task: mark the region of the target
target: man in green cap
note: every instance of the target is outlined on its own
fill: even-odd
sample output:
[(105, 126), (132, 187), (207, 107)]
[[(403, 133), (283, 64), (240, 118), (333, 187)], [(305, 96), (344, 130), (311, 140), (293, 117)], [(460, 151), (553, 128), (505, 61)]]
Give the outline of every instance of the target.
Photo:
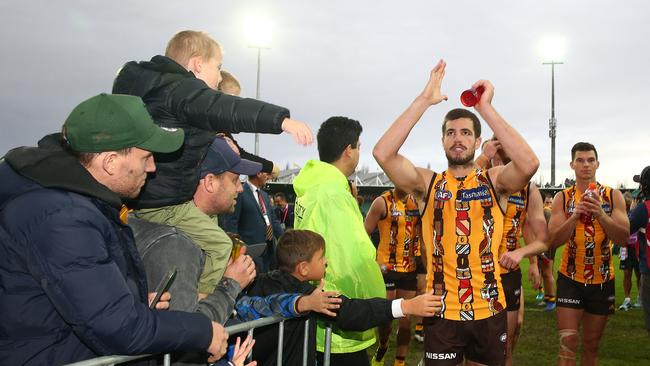
[[(156, 170), (151, 152), (173, 152), (181, 146), (184, 137), (181, 130), (165, 130), (154, 124), (141, 99), (133, 96), (100, 94), (79, 104), (66, 120), (61, 134), (48, 135), (41, 140), (38, 147), (20, 147), (9, 151), (0, 163), (0, 299), (0, 332), (0, 360), (7, 364), (65, 364), (102, 355), (157, 353), (176, 351), (206, 351), (217, 357), (223, 356), (228, 335), (223, 327), (201, 314), (150, 310), (148, 304), (153, 294), (148, 293), (143, 264), (137, 252), (131, 229), (126, 224), (126, 214), (121, 199), (137, 197), (148, 174)], [(168, 308), (169, 295), (164, 295), (156, 309)]]

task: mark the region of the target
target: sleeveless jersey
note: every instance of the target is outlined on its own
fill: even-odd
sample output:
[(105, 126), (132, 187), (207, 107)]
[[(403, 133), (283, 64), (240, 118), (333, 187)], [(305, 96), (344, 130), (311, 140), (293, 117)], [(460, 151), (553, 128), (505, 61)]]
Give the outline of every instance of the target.
[[(600, 284), (614, 278), (614, 271), (612, 257), (612, 244), (598, 221), (593, 216), (579, 219), (577, 225), (563, 251), (562, 260), (559, 272), (575, 281), (586, 284)], [(576, 204), (580, 202), (583, 194), (577, 190), (575, 186), (563, 190), (564, 212), (567, 218), (572, 215)], [(612, 188), (598, 184), (597, 188), (601, 197), (603, 209), (607, 215), (611, 215), (612, 209)]]
[[(525, 188), (518, 192), (509, 196), (506, 211), (504, 217), (503, 237), (499, 249), (497, 260), (507, 251), (514, 251), (520, 247), (520, 239), (525, 222), (527, 210), (530, 182)], [(501, 265), (501, 274), (509, 273), (511, 271)], [(512, 270), (514, 271), (518, 270), (519, 266)]]
[(385, 265), (387, 270), (398, 272), (412, 272), (416, 270), (415, 256), (419, 253), (419, 245), (418, 225), (420, 217), (420, 213), (417, 204), (411, 195), (407, 195), (405, 203), (395, 197), (391, 189), (381, 195), (386, 206), (386, 216), (378, 222), (378, 227), (380, 236), (380, 240), (377, 251), (377, 262), (382, 265)]
[(496, 195), (486, 171), (477, 169), (465, 177), (457, 178), (447, 172), (434, 175), (426, 199), (426, 204), (422, 216), (422, 238), (426, 247), (427, 259), (427, 290), (442, 296), (442, 310), (437, 316), (451, 320), (467, 321), (485, 319), (497, 314), (504, 309), (505, 299), (500, 279), (500, 270), (496, 257), (502, 237), (504, 215), (496, 199)]

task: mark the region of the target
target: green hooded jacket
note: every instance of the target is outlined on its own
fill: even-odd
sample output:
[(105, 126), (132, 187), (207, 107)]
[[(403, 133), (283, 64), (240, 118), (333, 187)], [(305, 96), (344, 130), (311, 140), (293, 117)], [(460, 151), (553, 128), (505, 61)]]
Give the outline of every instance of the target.
[[(297, 196), (295, 207), (295, 228), (311, 230), (323, 236), (326, 243), (325, 255), (328, 263), (325, 278), (325, 290), (338, 292), (350, 298), (362, 298), (385, 297), (385, 286), (379, 267), (375, 261), (376, 250), (366, 232), (361, 214), (356, 199), (351, 195), (347, 179), (340, 170), (331, 164), (315, 160), (309, 160), (294, 180), (293, 186)], [(331, 353), (353, 353), (367, 348), (375, 343), (374, 328), (361, 332), (343, 331), (339, 329), (333, 329)], [(319, 323), (317, 334), (317, 351), (324, 352), (324, 323)]]

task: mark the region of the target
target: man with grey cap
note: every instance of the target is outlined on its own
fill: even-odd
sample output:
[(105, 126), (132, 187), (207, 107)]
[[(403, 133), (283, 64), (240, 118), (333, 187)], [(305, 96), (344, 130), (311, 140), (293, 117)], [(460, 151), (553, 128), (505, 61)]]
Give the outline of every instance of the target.
[(637, 233), (638, 244), (637, 249), (637, 257), (639, 261), (639, 267), (641, 275), (641, 300), (645, 318), (645, 327), (650, 337), (650, 243), (648, 231), (650, 231), (650, 166), (646, 166), (639, 175), (634, 175), (633, 180), (639, 184), (639, 192), (637, 198), (638, 203), (629, 213), (630, 233)]
[[(63, 364), (95, 357), (100, 355), (158, 353), (180, 350), (209, 352), (214, 358), (223, 355), (228, 336), (223, 327), (201, 314), (150, 310), (148, 306), (148, 291), (143, 264), (136, 250), (132, 232), (127, 224), (122, 199), (137, 197), (148, 174), (156, 170), (151, 152), (174, 152), (183, 142), (183, 131), (164, 130), (154, 124), (141, 99), (133, 96), (99, 94), (76, 106), (63, 125), (62, 133), (45, 136), (36, 147), (22, 147), (10, 150), (0, 164), (0, 292), (0, 360), (7, 364)], [(169, 306), (164, 301), (157, 309)]]

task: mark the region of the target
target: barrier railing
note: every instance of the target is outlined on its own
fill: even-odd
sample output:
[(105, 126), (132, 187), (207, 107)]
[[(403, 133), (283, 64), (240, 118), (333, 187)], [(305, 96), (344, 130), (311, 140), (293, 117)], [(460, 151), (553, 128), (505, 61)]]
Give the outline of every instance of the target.
[[(282, 366), (284, 331), (284, 322), (287, 318), (278, 315), (232, 325), (225, 328), (229, 334), (235, 334), (243, 332), (248, 332), (253, 338), (254, 329), (265, 326), (279, 323), (278, 332), (277, 366)], [(68, 366), (110, 366), (135, 360), (151, 357), (152, 355), (146, 354), (142, 355), (125, 356), (121, 355), (105, 356), (95, 358), (68, 364)], [(327, 324), (324, 351), (324, 366), (330, 366), (331, 341), (332, 333), (331, 325)], [(303, 346), (303, 366), (307, 366), (309, 332), (310, 320), (307, 319), (304, 326), (305, 334)], [(169, 353), (164, 355), (163, 362), (164, 366), (169, 366), (171, 363), (171, 357)], [(248, 358), (252, 358), (252, 351)]]

